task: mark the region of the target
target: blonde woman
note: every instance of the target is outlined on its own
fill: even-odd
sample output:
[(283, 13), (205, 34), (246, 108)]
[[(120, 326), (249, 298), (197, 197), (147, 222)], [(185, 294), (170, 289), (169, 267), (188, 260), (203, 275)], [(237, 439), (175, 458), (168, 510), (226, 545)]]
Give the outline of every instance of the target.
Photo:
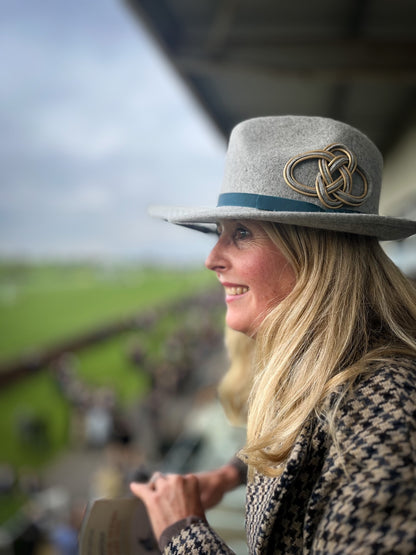
[[(416, 233), (416, 222), (378, 215), (378, 203), (381, 186), (382, 158), (374, 144), (358, 130), (335, 120), (297, 116), (256, 118), (239, 124), (231, 134), (223, 187), (216, 209), (154, 209), (152, 213), (177, 224), (200, 228), (217, 224), (218, 239), (205, 264), (216, 273), (225, 291), (227, 326), (250, 337), (254, 344), (254, 377), (248, 401), (247, 443), (238, 456), (248, 465), (246, 525), (249, 554), (290, 554), (411, 554), (416, 548), (416, 293), (413, 285), (385, 255), (378, 241), (401, 239)], [(144, 501), (164, 554), (232, 553), (206, 521), (203, 498), (209, 480), (201, 481), (197, 475), (178, 476), (156, 474), (148, 484), (131, 484), (132, 491)], [(225, 491), (232, 482), (226, 478), (218, 483), (218, 491)]]

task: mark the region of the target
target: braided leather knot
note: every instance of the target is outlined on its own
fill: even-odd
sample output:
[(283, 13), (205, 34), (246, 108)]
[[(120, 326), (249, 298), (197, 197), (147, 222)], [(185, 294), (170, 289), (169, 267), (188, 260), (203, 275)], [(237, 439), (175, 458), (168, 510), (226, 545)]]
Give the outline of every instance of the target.
[[(329, 145), (322, 150), (310, 151), (291, 158), (286, 164), (283, 172), (286, 183), (297, 192), (306, 196), (317, 197), (327, 209), (337, 209), (347, 205), (355, 208), (363, 203), (368, 193), (368, 183), (364, 174), (358, 166), (356, 157), (345, 145), (335, 143)], [(297, 165), (312, 159), (318, 159), (318, 170), (314, 185), (302, 184), (294, 177), (294, 171)], [(354, 173), (360, 175), (362, 186), (362, 193), (357, 195), (352, 193), (353, 177)]]

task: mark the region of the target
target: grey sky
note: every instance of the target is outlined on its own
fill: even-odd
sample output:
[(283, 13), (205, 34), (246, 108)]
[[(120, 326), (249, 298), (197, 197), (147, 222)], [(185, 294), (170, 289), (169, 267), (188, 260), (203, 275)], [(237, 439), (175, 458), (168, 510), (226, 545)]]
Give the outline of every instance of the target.
[(148, 204), (211, 204), (215, 202), (222, 175), (225, 144), (189, 93), (160, 54), (141, 25), (131, 14), (121, 0), (90, 0), (86, 2), (59, 0), (3, 0), (0, 7), (0, 146), (1, 168), (0, 193), (0, 254), (9, 256), (26, 255), (42, 257), (92, 256), (142, 258), (151, 255), (179, 261), (202, 262), (211, 242), (203, 235), (152, 220), (145, 214)]

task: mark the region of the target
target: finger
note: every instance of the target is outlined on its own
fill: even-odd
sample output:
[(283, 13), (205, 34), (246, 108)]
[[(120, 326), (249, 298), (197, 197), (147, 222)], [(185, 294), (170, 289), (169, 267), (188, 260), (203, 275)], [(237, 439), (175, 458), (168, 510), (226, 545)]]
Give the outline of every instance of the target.
[(149, 483), (153, 483), (162, 478), (162, 479), (167, 477), (162, 473), (158, 471), (153, 473), (149, 481)]
[(156, 488), (157, 482), (162, 479), (166, 479), (166, 477), (163, 473), (159, 472), (155, 472), (151, 477), (148, 483), (148, 486), (153, 490), (157, 489)]
[(149, 484), (145, 484), (137, 482), (131, 482), (130, 485), (130, 489), (133, 494), (138, 497), (145, 501), (145, 500), (150, 492)]
[(137, 496), (144, 500), (148, 498), (150, 492), (156, 490), (156, 485), (158, 481), (162, 479), (166, 480), (166, 476), (160, 472), (154, 472), (151, 477), (147, 483), (137, 482), (131, 482), (130, 486), (130, 490)]

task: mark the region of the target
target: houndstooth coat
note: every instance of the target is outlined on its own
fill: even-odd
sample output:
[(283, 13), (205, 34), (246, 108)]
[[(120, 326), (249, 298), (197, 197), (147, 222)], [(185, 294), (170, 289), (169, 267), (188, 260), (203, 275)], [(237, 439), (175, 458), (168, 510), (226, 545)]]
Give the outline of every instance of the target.
[[(294, 447), (282, 475), (273, 479), (259, 475), (247, 486), (246, 525), (249, 554), (302, 554), (327, 555), (416, 554), (416, 361), (399, 359), (363, 378), (341, 408), (336, 433), (338, 448), (331, 439), (324, 422), (317, 419), (312, 420), (305, 426)], [(232, 552), (206, 522), (198, 521), (190, 524), (173, 537), (164, 549), (164, 554), (228, 554)]]

